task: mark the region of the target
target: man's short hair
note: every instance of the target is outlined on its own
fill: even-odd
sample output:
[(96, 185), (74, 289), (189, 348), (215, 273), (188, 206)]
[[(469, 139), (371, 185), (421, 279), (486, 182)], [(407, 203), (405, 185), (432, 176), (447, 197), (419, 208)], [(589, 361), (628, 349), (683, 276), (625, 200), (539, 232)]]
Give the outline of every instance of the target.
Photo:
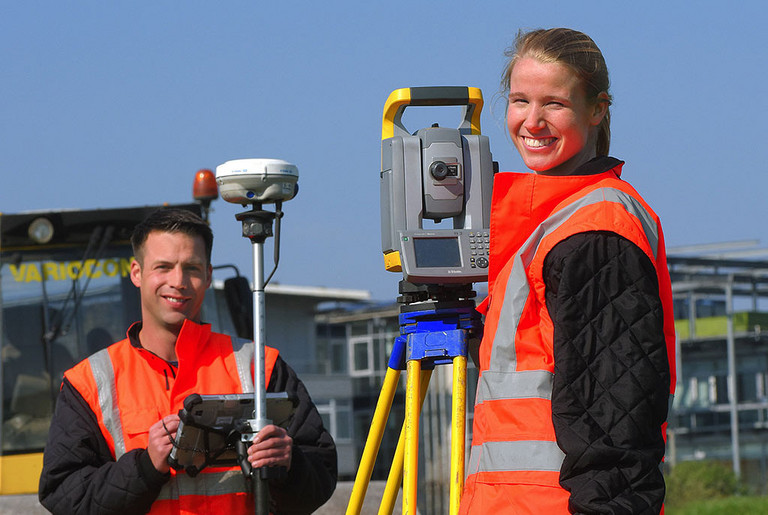
[(150, 233), (154, 231), (173, 233), (182, 233), (194, 237), (200, 236), (204, 240), (207, 264), (210, 264), (213, 240), (213, 234), (208, 224), (192, 211), (176, 208), (161, 208), (152, 213), (134, 228), (131, 239), (134, 256), (141, 264), (143, 257), (143, 247)]

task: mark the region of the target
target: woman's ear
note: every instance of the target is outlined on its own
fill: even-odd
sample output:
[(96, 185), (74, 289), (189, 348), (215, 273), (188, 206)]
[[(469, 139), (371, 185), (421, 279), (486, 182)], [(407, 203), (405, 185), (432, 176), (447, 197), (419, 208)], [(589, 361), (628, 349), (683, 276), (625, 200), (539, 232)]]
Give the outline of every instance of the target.
[(591, 119), (592, 125), (596, 126), (600, 124), (608, 111), (610, 104), (610, 98), (607, 92), (600, 92), (597, 96), (593, 111), (592, 120)]

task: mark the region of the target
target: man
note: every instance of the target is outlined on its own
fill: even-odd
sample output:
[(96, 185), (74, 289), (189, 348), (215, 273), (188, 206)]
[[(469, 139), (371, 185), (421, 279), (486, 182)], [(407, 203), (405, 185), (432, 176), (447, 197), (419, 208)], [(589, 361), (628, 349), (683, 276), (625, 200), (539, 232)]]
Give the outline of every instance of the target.
[[(195, 477), (169, 468), (168, 460), (179, 423), (178, 413), (187, 395), (237, 393), (252, 388), (252, 346), (210, 331), (210, 326), (200, 322), (200, 310), (213, 273), (210, 261), (213, 236), (207, 224), (189, 211), (161, 208), (136, 227), (132, 239), (135, 258), (131, 266), (130, 278), (140, 292), (142, 320), (129, 327), (127, 338), (90, 357), (66, 372), (49, 433), (39, 491), (40, 502), (54, 513), (253, 513), (254, 505), (249, 482), (238, 467), (208, 467)], [(285, 391), (298, 397), (300, 403), (287, 430), (270, 424), (261, 430), (248, 450), (248, 461), (255, 467), (282, 466), (288, 470), (284, 477), (269, 480), (272, 513), (310, 513), (329, 499), (336, 485), (337, 462), (335, 446), (305, 388), (292, 369), (280, 358), (277, 350), (267, 347), (264, 360), (269, 391)]]

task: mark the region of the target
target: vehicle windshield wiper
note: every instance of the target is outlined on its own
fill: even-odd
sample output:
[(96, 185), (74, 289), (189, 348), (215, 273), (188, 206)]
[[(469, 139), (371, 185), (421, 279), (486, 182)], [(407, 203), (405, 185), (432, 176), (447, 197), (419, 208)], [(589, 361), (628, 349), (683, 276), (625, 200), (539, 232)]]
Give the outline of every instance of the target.
[[(42, 281), (45, 331), (43, 336), (45, 367), (53, 377), (51, 344), (60, 336), (67, 334), (76, 315), (87, 290), (92, 274), (86, 274), (86, 279), (82, 287), (78, 288), (79, 281), (84, 272), (86, 262), (90, 259), (99, 260), (103, 255), (114, 234), (114, 227), (110, 225), (105, 228), (101, 226), (95, 227), (90, 236), (89, 241), (81, 260), (77, 275), (72, 281), (72, 285), (68, 292), (60, 309), (51, 317), (51, 304), (46, 287), (46, 280), (44, 276)], [(69, 312), (67, 311), (70, 301), (75, 303)]]

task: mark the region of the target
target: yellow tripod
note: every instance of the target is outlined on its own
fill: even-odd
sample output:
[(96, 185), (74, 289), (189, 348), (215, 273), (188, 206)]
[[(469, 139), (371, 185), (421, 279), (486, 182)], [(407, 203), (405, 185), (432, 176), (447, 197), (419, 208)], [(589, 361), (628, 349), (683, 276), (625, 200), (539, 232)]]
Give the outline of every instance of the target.
[(407, 369), (405, 417), (378, 514), (391, 514), (402, 480), (403, 496), (403, 514), (413, 515), (417, 512), (418, 473), (419, 417), (434, 365), (453, 364), (453, 385), (449, 503), (451, 515), (457, 515), (464, 483), (466, 400), (467, 341), (469, 331), (479, 327), (479, 316), (474, 309), (474, 302), (465, 300), (445, 305), (434, 303), (412, 307), (403, 307), (400, 315), (401, 335), (395, 341), (384, 382), (377, 404), (346, 514), (358, 515), (362, 507), (399, 380), (401, 370)]
[[(449, 86), (404, 88), (393, 91), (385, 103), (382, 121), (382, 165), (381, 172), (382, 248), (387, 271), (404, 273), (400, 288), (400, 336), (396, 339), (346, 514), (359, 515), (366, 493), (402, 370), (407, 370), (405, 417), (378, 514), (391, 514), (401, 482), (403, 486), (403, 514), (415, 515), (417, 508), (419, 437), (419, 416), (435, 365), (453, 364), (452, 420), (449, 498), (450, 515), (457, 514), (464, 482), (467, 346), (470, 331), (481, 332), (480, 316), (476, 311), (471, 283), (487, 281), (491, 189), (494, 166), (487, 137), (480, 135), (480, 114), (483, 102), (479, 88)], [(408, 106), (463, 106), (462, 122), (457, 129), (442, 128), (435, 124), (411, 134), (402, 123), (402, 116)], [(424, 220), (439, 221), (452, 219), (451, 229), (424, 230)]]

